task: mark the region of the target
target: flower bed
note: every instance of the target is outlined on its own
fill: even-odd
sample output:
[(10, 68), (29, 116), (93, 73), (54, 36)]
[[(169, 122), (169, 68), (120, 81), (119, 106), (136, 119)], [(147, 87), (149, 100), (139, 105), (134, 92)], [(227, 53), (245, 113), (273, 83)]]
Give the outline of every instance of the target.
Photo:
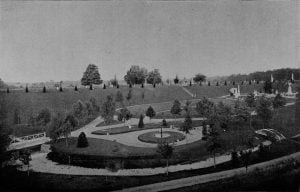
[(138, 138), (140, 141), (148, 143), (159, 143), (163, 141), (165, 141), (169, 143), (171, 143), (183, 140), (186, 137), (182, 134), (177, 132), (167, 131), (162, 132), (165, 134), (169, 134), (169, 136), (167, 137), (160, 138), (156, 136), (158, 134), (159, 136), (160, 132), (158, 131), (152, 131), (154, 132), (150, 132), (139, 135)]

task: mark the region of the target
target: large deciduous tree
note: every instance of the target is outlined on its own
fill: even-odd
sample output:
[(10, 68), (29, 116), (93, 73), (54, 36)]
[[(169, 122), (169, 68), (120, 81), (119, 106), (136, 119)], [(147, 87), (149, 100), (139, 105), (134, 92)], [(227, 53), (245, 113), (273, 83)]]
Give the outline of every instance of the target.
[(82, 79), (81, 80), (81, 84), (85, 86), (88, 86), (89, 84), (90, 88), (93, 84), (101, 84), (102, 82), (98, 69), (98, 67), (97, 66), (93, 64), (89, 64), (86, 70), (83, 75)]
[(158, 69), (154, 69), (154, 70), (148, 73), (147, 82), (148, 84), (152, 84), (154, 85), (162, 82), (162, 78), (160, 74)]
[(245, 99), (245, 103), (246, 102), (248, 107), (255, 107), (256, 103), (255, 101), (255, 97), (254, 93), (250, 93), (250, 95), (249, 93)]
[(272, 86), (272, 82), (270, 81), (265, 81), (264, 85), (264, 89), (265, 93), (267, 93), (271, 94), (272, 92), (273, 87)]
[(279, 94), (277, 94), (273, 100), (273, 102), (272, 100), (273, 108), (277, 109), (278, 108), (283, 107), (286, 103), (286, 99), (284, 98)]
[(192, 119), (188, 111), (186, 114), (186, 116), (183, 123), (181, 125), (180, 130), (184, 132), (186, 134), (188, 134), (191, 129), (193, 128), (192, 125)]
[(198, 75), (197, 73), (193, 79), (195, 82), (200, 83), (204, 82), (206, 80), (206, 76), (200, 73), (198, 73)]
[(159, 143), (157, 147), (157, 151), (165, 160), (166, 158), (166, 165), (167, 169), (166, 173), (168, 176), (168, 164), (169, 160), (171, 157), (173, 153), (173, 147), (166, 142), (161, 142), (163, 143)]
[(206, 97), (202, 97), (204, 98), (200, 100), (196, 105), (196, 110), (200, 116), (208, 118), (213, 112), (215, 106), (213, 102), (209, 101)]
[(258, 100), (258, 104), (256, 108), (256, 110), (258, 117), (262, 120), (263, 124), (263, 128), (266, 128), (264, 127), (268, 126), (269, 122), (272, 118), (272, 109), (271, 111), (272, 102), (267, 98), (263, 96)]
[(113, 97), (109, 95), (106, 100), (103, 104), (101, 108), (101, 115), (103, 119), (104, 117), (104, 122), (107, 124), (111, 122), (113, 119), (113, 117), (115, 113), (116, 106), (114, 100), (113, 102)]
[(139, 66), (135, 65), (134, 65), (126, 72), (128, 73), (124, 76), (124, 80), (128, 83), (126, 84), (132, 85), (137, 84), (141, 84), (145, 83), (145, 80), (147, 76), (147, 70), (144, 68), (140, 68)]
[(206, 148), (208, 152), (209, 152), (213, 155), (214, 163), (214, 169), (216, 166), (216, 155), (217, 151), (221, 148), (221, 143), (219, 135), (219, 130), (218, 123), (215, 123), (214, 127), (212, 127), (212, 131), (211, 129), (210, 133), (208, 137), (208, 140), (206, 144)]
[(126, 119), (128, 121), (132, 116), (131, 112), (126, 108), (121, 108), (123, 109), (120, 109), (118, 116), (118, 120), (121, 121), (123, 121), (125, 124)]
[(36, 116), (36, 121), (41, 124), (44, 125), (46, 125), (50, 122), (51, 118), (51, 113), (49, 109), (47, 108), (45, 108), (40, 111), (39, 112), (37, 118)]

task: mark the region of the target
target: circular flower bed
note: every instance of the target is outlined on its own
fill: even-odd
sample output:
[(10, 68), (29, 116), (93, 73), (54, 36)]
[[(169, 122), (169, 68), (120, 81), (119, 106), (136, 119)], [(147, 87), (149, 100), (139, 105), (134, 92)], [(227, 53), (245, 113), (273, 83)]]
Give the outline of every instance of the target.
[(170, 143), (176, 142), (185, 139), (185, 138), (184, 134), (176, 132), (168, 131), (164, 131), (163, 133), (163, 137), (161, 138), (156, 136), (160, 135), (160, 132), (158, 131), (152, 131), (154, 132), (150, 132), (139, 135), (138, 138), (140, 141), (148, 143), (159, 143), (163, 141)]

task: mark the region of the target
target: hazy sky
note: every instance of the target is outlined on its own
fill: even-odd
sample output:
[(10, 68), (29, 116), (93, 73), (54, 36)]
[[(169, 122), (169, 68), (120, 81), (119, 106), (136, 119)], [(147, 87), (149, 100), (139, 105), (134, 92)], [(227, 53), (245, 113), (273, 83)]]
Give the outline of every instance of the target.
[(158, 67), (164, 78), (174, 78), (177, 73), (181, 77), (192, 77), (196, 73), (200, 72), (208, 76), (225, 75), (236, 73), (247, 73), (259, 70), (265, 70), (286, 67), (299, 67), (299, 62), (297, 46), (299, 42), (299, 1), (233, 1), (182, 1), (172, 2), (148, 1), (142, 2), (122, 1), (55, 2), (51, 1), (41, 2), (36, 1), (18, 2), (0, 1), (0, 77), (5, 81), (12, 81), (31, 82), (53, 80), (78, 80), (89, 63), (98, 65), (102, 79), (112, 79), (115, 73), (120, 80), (124, 75), (131, 65), (139, 65), (151, 70)]

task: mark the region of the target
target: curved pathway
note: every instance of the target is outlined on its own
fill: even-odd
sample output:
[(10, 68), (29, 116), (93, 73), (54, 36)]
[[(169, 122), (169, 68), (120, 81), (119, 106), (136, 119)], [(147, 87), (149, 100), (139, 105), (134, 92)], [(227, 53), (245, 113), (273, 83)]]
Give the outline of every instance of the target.
[[(32, 160), (30, 163), (30, 169), (36, 172), (51, 173), (56, 174), (79, 175), (97, 175), (120, 176), (144, 176), (151, 175), (162, 174), (166, 173), (167, 169), (166, 167), (149, 168), (131, 169), (120, 169), (116, 172), (112, 172), (106, 169), (102, 169), (86, 168), (77, 166), (60, 164), (47, 159), (47, 153), (32, 154)], [(176, 172), (186, 170), (190, 170), (204, 168), (213, 166), (214, 164), (213, 158), (209, 158), (205, 160), (189, 164), (180, 165), (182, 164), (172, 165), (168, 167), (168, 172)], [(227, 162), (231, 160), (231, 153), (227, 154), (224, 154), (216, 157), (216, 164)], [(269, 145), (272, 143), (268, 141), (262, 143), (265, 145)], [(21, 166), (20, 170), (27, 171), (27, 166), (24, 166), (24, 170)], [(259, 147), (254, 147), (251, 151), (257, 151)]]
[(139, 191), (148, 192), (165, 191), (175, 189), (186, 187), (219, 180), (229, 178), (234, 176), (246, 174), (248, 173), (257, 171), (257, 169), (270, 170), (274, 169), (274, 168), (277, 164), (279, 167), (281, 163), (285, 164), (284, 163), (289, 160), (293, 160), (295, 162), (300, 162), (300, 152), (298, 152), (290, 155), (264, 162), (252, 165), (249, 166), (247, 172), (244, 167), (225, 171), (208, 174), (190, 177), (168, 181), (157, 183), (151, 184), (135, 187), (124, 189), (118, 191), (135, 192), (141, 192)]
[[(87, 137), (93, 138), (97, 138), (106, 140), (115, 141), (122, 144), (130, 146), (139, 147), (143, 147), (156, 148), (158, 144), (146, 143), (139, 140), (138, 141), (138, 136), (145, 133), (155, 131), (160, 131), (160, 128), (154, 129), (143, 130), (125, 133), (121, 134), (109, 135), (98, 135), (91, 133), (98, 130), (103, 130), (111, 128), (115, 128), (123, 126), (124, 124), (110, 125), (98, 127), (95, 126), (103, 121), (102, 117), (98, 117), (97, 119), (82, 128), (72, 132), (70, 136), (77, 137), (78, 137), (81, 132), (85, 133)], [(196, 127), (196, 128), (190, 131), (190, 133), (185, 135), (186, 137), (185, 139), (174, 143), (177, 147), (177, 145), (182, 145), (194, 142), (200, 140), (202, 137), (202, 127)], [(154, 119), (150, 120), (149, 118), (145, 118), (143, 123), (161, 123), (163, 119)], [(139, 119), (134, 118), (130, 120), (125, 124), (125, 125), (136, 125), (138, 124)], [(163, 131), (170, 131), (182, 133), (184, 132), (180, 131), (176, 128), (172, 129), (173, 128), (163, 128)], [(165, 119), (168, 121), (181, 121), (184, 119), (182, 118), (178, 119)], [(203, 118), (193, 118), (193, 120), (203, 120)]]

